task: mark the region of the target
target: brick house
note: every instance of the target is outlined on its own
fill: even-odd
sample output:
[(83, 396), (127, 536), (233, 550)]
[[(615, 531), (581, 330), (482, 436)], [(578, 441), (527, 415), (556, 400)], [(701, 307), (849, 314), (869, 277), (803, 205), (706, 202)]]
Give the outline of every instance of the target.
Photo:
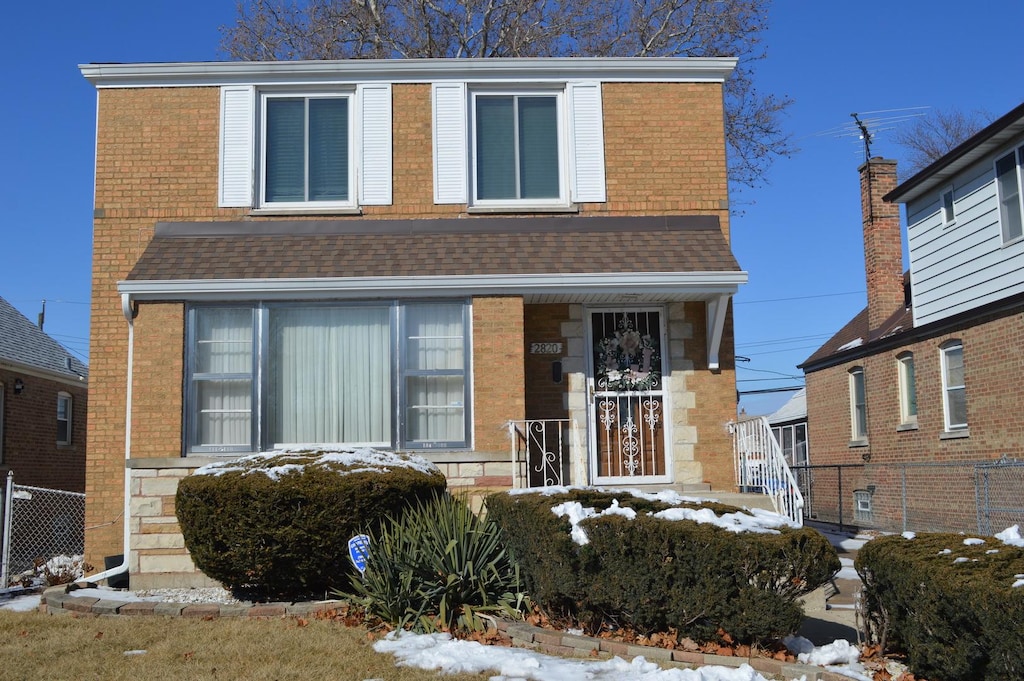
[(563, 480), (575, 484), (655, 484), (683, 489), (734, 490), (730, 439), (725, 424), (737, 416), (730, 297), (746, 279), (730, 251), (722, 85), (736, 63), (733, 59), (544, 59), (92, 64), (80, 68), (98, 91), (91, 356), (94, 381), (87, 480), (87, 558), (93, 563), (124, 551), (134, 587), (203, 584), (183, 545), (172, 507), (177, 481), (211, 459), (301, 443), (350, 444), (417, 452), (437, 463), (453, 486), (485, 491), (530, 482), (514, 479), (509, 425), (533, 420), (574, 425)]
[[(975, 463), (1021, 457), (1024, 429), (1013, 406), (1024, 380), (1024, 237), (1022, 231), (1024, 164), (1024, 104), (1009, 112), (926, 168), (897, 185), (895, 161), (873, 158), (860, 167), (868, 306), (801, 365), (806, 375), (808, 418), (814, 433), (815, 464), (862, 465), (846, 470), (842, 505), (853, 503), (857, 523), (899, 530), (906, 518), (913, 529), (961, 529), (975, 525)], [(899, 203), (906, 205), (910, 270), (903, 271)], [(816, 503), (832, 496), (831, 510), (820, 504), (825, 519), (834, 520), (836, 491), (832, 482), (814, 490)], [(1011, 494), (1019, 508), (1019, 488)]]
[(9, 472), (13, 472), (16, 484), (77, 492), (84, 492), (86, 460), (86, 421), (88, 394), (88, 367), (1, 297), (0, 300), (0, 475), (5, 481)]

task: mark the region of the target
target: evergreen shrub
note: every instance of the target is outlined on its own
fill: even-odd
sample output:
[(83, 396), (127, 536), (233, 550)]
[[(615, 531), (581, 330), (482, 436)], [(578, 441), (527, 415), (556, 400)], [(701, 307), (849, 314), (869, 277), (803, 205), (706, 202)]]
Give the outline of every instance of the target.
[[(488, 516), (502, 527), (532, 601), (553, 618), (577, 622), (593, 634), (606, 625), (629, 626), (641, 634), (671, 631), (699, 642), (719, 641), (726, 635), (741, 643), (766, 642), (796, 631), (804, 615), (797, 599), (831, 579), (840, 567), (837, 553), (825, 537), (812, 529), (781, 526), (776, 533), (734, 532), (712, 524), (657, 518), (650, 515), (673, 508), (703, 509), (718, 516), (745, 511), (718, 503), (669, 503), (619, 492), (581, 489), (558, 493), (496, 494), (487, 497)], [(569, 519), (552, 513), (552, 508), (567, 501), (602, 511), (616, 504), (636, 511), (632, 519), (617, 514), (588, 518), (578, 524), (590, 541), (582, 546), (571, 539)]]
[(400, 628), (408, 627), (420, 632), (484, 630), (487, 615), (520, 616), (525, 600), (520, 584), (519, 571), (510, 558), (499, 527), (492, 520), (479, 518), (462, 498), (443, 495), (413, 506), (400, 516), (386, 519), (371, 538), (366, 570), (363, 580), (355, 585), (369, 613), (376, 615)]
[(174, 505), (185, 543), (197, 568), (233, 591), (239, 597), (257, 600), (293, 600), (324, 597), (330, 590), (349, 592), (357, 573), (349, 558), (348, 543), (350, 537), (376, 527), (386, 518), (399, 515), (409, 504), (430, 499), (446, 491), (446, 479), (434, 465), (419, 457), (363, 449), (354, 451), (296, 451), (264, 453), (206, 466), (180, 481)]
[(989, 681), (1024, 678), (1024, 586), (1012, 586), (1024, 577), (1024, 548), (1009, 546), (995, 538), (975, 538), (959, 534), (919, 534), (910, 539), (896, 535), (872, 539), (858, 553), (855, 566), (864, 584), (864, 605), (870, 642), (881, 645), (886, 651), (905, 654), (912, 673), (936, 681)]

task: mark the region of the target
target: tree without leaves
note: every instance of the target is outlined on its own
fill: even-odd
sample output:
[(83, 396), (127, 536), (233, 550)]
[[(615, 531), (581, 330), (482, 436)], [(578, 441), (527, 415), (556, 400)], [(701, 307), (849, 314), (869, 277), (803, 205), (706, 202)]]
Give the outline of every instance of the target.
[(896, 132), (893, 140), (908, 151), (906, 173), (915, 174), (940, 158), (994, 120), (991, 114), (982, 110), (968, 112), (952, 109), (947, 111), (937, 110), (915, 119), (911, 125)]
[(765, 56), (760, 40), (767, 26), (768, 0), (427, 0), (239, 0), (236, 25), (222, 27), (222, 48), (229, 58), (247, 60), (580, 56), (649, 57), (738, 57), (739, 66), (725, 84), (726, 126), (730, 180), (740, 185), (757, 186), (774, 159), (795, 152), (779, 119), (792, 100), (760, 92), (754, 87), (753, 64)]

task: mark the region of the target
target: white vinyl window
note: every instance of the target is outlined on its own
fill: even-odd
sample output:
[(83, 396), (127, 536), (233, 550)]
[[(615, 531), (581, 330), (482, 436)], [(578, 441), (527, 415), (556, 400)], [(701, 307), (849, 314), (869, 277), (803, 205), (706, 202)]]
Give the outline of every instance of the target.
[(303, 303), (192, 307), (189, 316), (188, 452), (259, 451), (300, 444), (367, 446), (402, 448), (463, 448), (468, 446), (468, 304), (459, 302), (337, 304)]
[(941, 207), (942, 223), (944, 227), (949, 227), (955, 225), (955, 205), (953, 188), (949, 187), (941, 194)]
[(960, 340), (953, 340), (946, 343), (940, 348), (942, 377), (944, 415), (946, 431), (967, 429), (967, 412), (963, 350), (963, 346)]
[(917, 405), (915, 375), (914, 356), (910, 351), (897, 356), (900, 420), (901, 425), (915, 425), (917, 421)]
[(563, 98), (561, 92), (507, 93), (477, 92), (473, 94), (472, 136), (473, 205), (530, 203), (537, 205), (566, 203), (565, 178), (565, 155), (563, 149)]
[(59, 392), (57, 398), (57, 444), (68, 445), (72, 443), (72, 397), (69, 393)]
[(1024, 208), (1022, 208), (1022, 184), (1024, 180), (1022, 168), (1024, 164), (1024, 146), (996, 160), (995, 167), (1001, 229), (1004, 243), (1021, 238), (1024, 233)]
[(869, 490), (854, 490), (855, 512), (855, 521), (860, 522), (870, 522), (873, 520), (872, 495)]
[(352, 128), (351, 121), (352, 97), (346, 94), (308, 95), (264, 93), (261, 98), (261, 123), (260, 205), (270, 207), (334, 206), (339, 207), (354, 207), (353, 158)]
[(866, 391), (864, 369), (860, 367), (854, 367), (849, 373), (850, 406), (851, 418), (851, 439), (856, 442), (864, 441), (868, 438), (866, 406)]

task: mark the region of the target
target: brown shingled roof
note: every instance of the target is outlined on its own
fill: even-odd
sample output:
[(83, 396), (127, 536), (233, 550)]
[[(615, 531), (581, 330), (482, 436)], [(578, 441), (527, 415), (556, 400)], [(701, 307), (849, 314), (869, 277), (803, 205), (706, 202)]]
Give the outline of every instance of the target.
[(488, 217), (456, 219), (251, 221), (239, 222), (158, 223), (154, 237), (127, 278), (134, 281), (301, 278), (547, 274), (615, 272), (724, 272), (741, 271), (720, 229), (717, 216), (660, 216), (656, 217), (547, 217), (526, 218)]

